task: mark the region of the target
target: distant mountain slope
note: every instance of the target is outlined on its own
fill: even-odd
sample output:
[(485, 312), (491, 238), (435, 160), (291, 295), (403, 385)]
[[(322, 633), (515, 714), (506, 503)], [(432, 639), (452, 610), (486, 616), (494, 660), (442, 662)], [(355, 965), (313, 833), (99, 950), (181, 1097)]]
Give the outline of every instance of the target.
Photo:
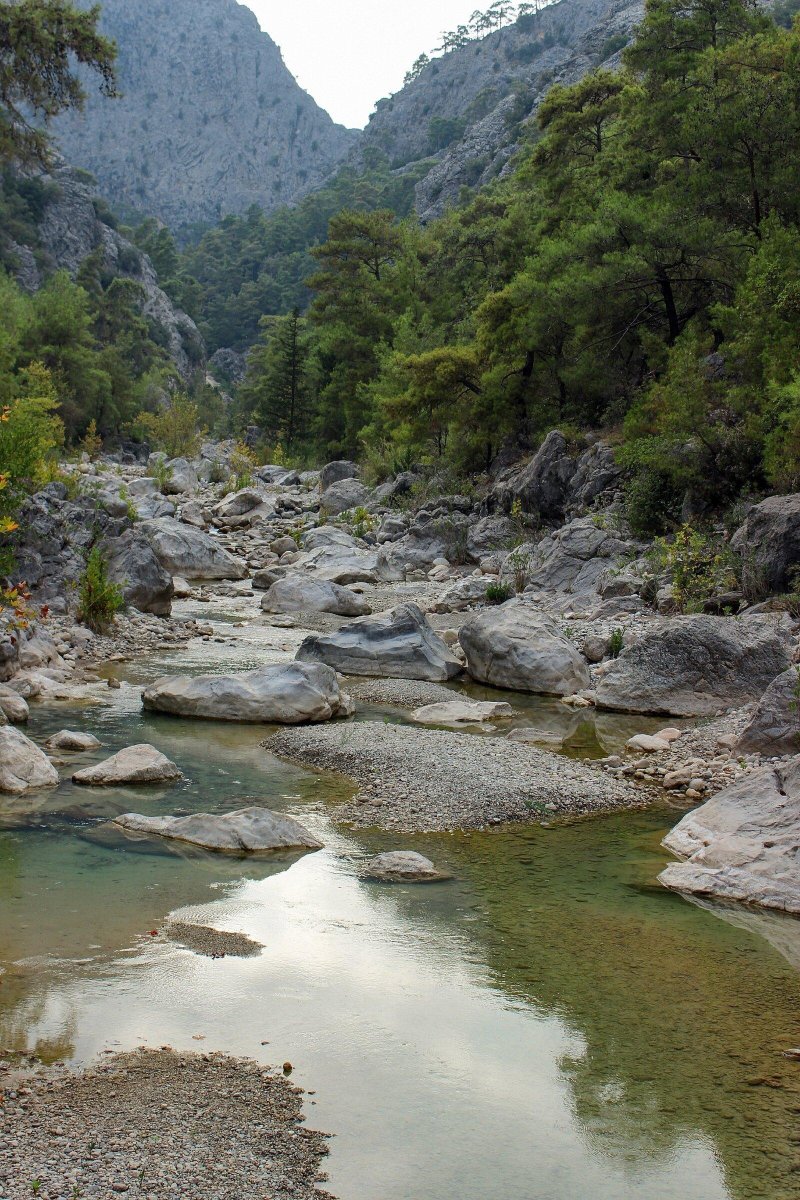
[(245, 211), (252, 203), (269, 210), (297, 199), (315, 188), (346, 155), (357, 135), (336, 124), (294, 80), (274, 42), (261, 31), (254, 13), (234, 0), (103, 0), (102, 28), (118, 42), (121, 99), (112, 101), (91, 93), (85, 113), (60, 118), (55, 127), (60, 148), (69, 161), (92, 172), (104, 197), (126, 218), (135, 212), (159, 217), (175, 229)]
[(434, 156), (432, 167), (416, 188), (416, 209), (424, 220), (439, 215), (447, 204), (458, 199), (462, 186), (478, 187), (500, 174), (518, 145), (521, 124), (532, 115), (553, 82), (573, 83), (602, 61), (616, 62), (620, 50), (643, 15), (644, 0), (561, 0), (541, 12), (433, 60), (411, 83), (378, 105), (352, 156), (359, 161), (368, 149), (382, 150), (397, 169), (416, 161)]

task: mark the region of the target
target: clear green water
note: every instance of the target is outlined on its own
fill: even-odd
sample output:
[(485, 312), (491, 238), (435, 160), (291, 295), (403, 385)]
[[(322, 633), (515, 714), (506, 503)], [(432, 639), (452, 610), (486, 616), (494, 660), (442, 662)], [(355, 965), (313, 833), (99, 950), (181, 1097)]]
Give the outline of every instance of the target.
[[(800, 1067), (781, 1054), (800, 1043), (800, 974), (767, 940), (661, 890), (654, 881), (666, 858), (658, 843), (675, 813), (629, 814), (568, 827), (402, 838), (399, 845), (420, 849), (454, 872), (453, 882), (419, 888), (372, 885), (356, 877), (360, 859), (399, 841), (377, 831), (357, 834), (331, 826), (327, 804), (349, 792), (346, 782), (280, 764), (259, 746), (265, 730), (141, 716), (136, 689), (126, 685), (105, 707), (35, 709), (29, 731), (37, 738), (63, 726), (95, 730), (108, 751), (136, 741), (151, 740), (183, 766), (188, 781), (168, 790), (87, 791), (65, 784), (55, 793), (6, 804), (0, 846), (0, 1046), (84, 1062), (103, 1049), (143, 1044), (222, 1050), (295, 1065), (295, 1079), (314, 1093), (307, 1102), (308, 1122), (334, 1134), (328, 1166), (333, 1191), (343, 1200), (784, 1200), (800, 1196)], [(106, 835), (102, 821), (116, 811), (170, 812), (237, 807), (250, 796), (299, 816), (327, 845), (323, 852), (267, 863), (239, 862)], [(186, 907), (191, 918), (251, 935), (266, 947), (257, 958), (212, 960), (146, 936), (172, 911)], [(135, 681), (177, 665), (238, 664), (265, 651), (256, 629), (242, 648), (201, 643), (172, 658), (116, 669)], [(795, 923), (774, 921), (770, 936), (800, 946)], [(559, 709), (544, 705), (530, 719), (559, 719)]]

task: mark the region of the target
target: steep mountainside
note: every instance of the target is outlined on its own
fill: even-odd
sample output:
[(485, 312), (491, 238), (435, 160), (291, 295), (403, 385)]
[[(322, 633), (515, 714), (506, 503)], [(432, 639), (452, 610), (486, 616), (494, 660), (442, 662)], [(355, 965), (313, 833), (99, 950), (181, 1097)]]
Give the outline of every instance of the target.
[(88, 256), (98, 253), (103, 274), (107, 277), (129, 279), (141, 287), (141, 312), (161, 330), (160, 336), (171, 360), (186, 380), (204, 357), (204, 346), (196, 326), (190, 317), (175, 306), (159, 285), (157, 274), (150, 259), (116, 230), (113, 217), (96, 198), (82, 173), (60, 164), (51, 173), (34, 181), (42, 190), (36, 226), (20, 240), (0, 228), (0, 265), (8, 268), (25, 290), (35, 293), (53, 272), (65, 269), (74, 280)]
[(359, 161), (369, 147), (383, 151), (397, 170), (417, 160), (434, 157), (432, 168), (416, 187), (416, 209), (425, 221), (440, 214), (447, 203), (456, 200), (463, 186), (478, 187), (501, 173), (518, 145), (521, 126), (535, 112), (548, 88), (555, 82), (572, 83), (601, 62), (613, 63), (643, 14), (643, 0), (561, 0), (542, 11), (432, 61), (413, 81), (392, 97), (380, 101), (353, 156)]
[(299, 198), (316, 187), (346, 155), (356, 135), (335, 124), (295, 82), (274, 42), (260, 30), (254, 13), (232, 0), (103, 0), (102, 28), (118, 42), (121, 99), (113, 101), (91, 94), (84, 114), (67, 115), (55, 126), (61, 148), (68, 160), (93, 172), (103, 195), (124, 217), (139, 212), (161, 218), (175, 229), (245, 211), (252, 203), (268, 210)]

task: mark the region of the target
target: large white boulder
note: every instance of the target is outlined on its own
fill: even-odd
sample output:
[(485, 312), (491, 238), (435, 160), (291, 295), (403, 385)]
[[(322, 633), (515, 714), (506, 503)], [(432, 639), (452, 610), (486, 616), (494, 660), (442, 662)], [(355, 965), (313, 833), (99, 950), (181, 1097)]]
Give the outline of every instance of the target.
[(499, 719), (507, 719), (514, 716), (513, 708), (508, 703), (491, 701), (483, 702), (457, 699), (450, 702), (440, 702), (427, 705), (417, 709), (411, 715), (411, 720), (418, 724), (433, 725), (457, 725), (481, 723)]
[(467, 621), (460, 631), (459, 640), (466, 656), (468, 671), (476, 680), (499, 687), (536, 693), (566, 696), (575, 694), (590, 685), (590, 676), (586, 662), (554, 618), (540, 611), (523, 599), (515, 599), (495, 608), (488, 609)]
[(332, 634), (312, 634), (301, 644), (296, 657), (300, 662), (322, 662), (344, 674), (425, 680), (435, 682), (450, 679), (462, 673), (462, 665), (428, 623), (418, 606), (406, 603), (379, 615), (357, 619)]
[(20, 731), (11, 725), (0, 727), (0, 792), (12, 794), (20, 794), (30, 790), (57, 786), (59, 781), (58, 772), (44, 753)]
[(750, 903), (800, 914), (800, 870), (798, 866), (798, 848), (800, 844), (800, 755), (779, 766), (768, 766), (742, 779), (684, 817), (665, 839), (664, 846), (685, 861), (669, 865), (659, 877), (662, 884), (676, 891)]
[(353, 710), (350, 700), (341, 690), (335, 672), (325, 665), (296, 663), (271, 664), (252, 671), (231, 675), (176, 676), (159, 678), (143, 691), (143, 706), (148, 710), (189, 717), (248, 723), (296, 724), (327, 721), (333, 718), (350, 716)]
[(238, 853), (254, 853), (294, 848), (320, 849), (323, 845), (298, 822), (289, 817), (261, 807), (254, 806), (241, 810), (224, 814), (198, 813), (183, 817), (167, 816), (156, 817), (130, 813), (115, 818), (114, 824), (131, 833), (158, 836), (192, 844), (211, 850)]

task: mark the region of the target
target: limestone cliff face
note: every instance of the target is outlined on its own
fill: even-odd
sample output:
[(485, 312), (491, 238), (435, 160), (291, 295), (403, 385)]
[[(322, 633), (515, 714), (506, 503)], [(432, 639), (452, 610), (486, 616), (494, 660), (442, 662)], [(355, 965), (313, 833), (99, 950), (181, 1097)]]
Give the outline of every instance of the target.
[(337, 125), (294, 80), (274, 42), (261, 31), (254, 13), (234, 0), (103, 0), (102, 28), (118, 42), (121, 99), (111, 101), (91, 93), (84, 113), (63, 116), (55, 126), (60, 148), (69, 161), (95, 175), (101, 193), (124, 218), (137, 212), (158, 217), (177, 230), (198, 222), (215, 222), (226, 214), (243, 212), (254, 203), (267, 210), (294, 201), (320, 184), (346, 155), (357, 135)]
[(177, 308), (159, 286), (157, 274), (149, 258), (108, 223), (110, 218), (96, 202), (93, 190), (81, 173), (65, 165), (59, 165), (43, 178), (47, 197), (32, 245), (21, 245), (4, 238), (0, 229), (0, 246), (20, 285), (30, 291), (36, 291), (53, 271), (65, 270), (74, 278), (89, 255), (99, 251), (103, 270), (107, 275), (131, 279), (142, 288), (142, 312), (163, 329), (167, 351), (178, 370), (186, 379), (205, 358), (203, 342), (195, 324), (189, 316)]
[(358, 160), (369, 146), (383, 150), (398, 170), (413, 162), (431, 157), (431, 168), (416, 188), (416, 209), (422, 220), (431, 220), (457, 199), (463, 186), (480, 187), (502, 173), (517, 148), (526, 121), (534, 115), (549, 87), (555, 82), (573, 83), (601, 62), (613, 66), (619, 59), (619, 50), (643, 16), (643, 0), (562, 0), (542, 10), (535, 18), (514, 24), (432, 61), (416, 79), (390, 98), (380, 101), (353, 155)]

